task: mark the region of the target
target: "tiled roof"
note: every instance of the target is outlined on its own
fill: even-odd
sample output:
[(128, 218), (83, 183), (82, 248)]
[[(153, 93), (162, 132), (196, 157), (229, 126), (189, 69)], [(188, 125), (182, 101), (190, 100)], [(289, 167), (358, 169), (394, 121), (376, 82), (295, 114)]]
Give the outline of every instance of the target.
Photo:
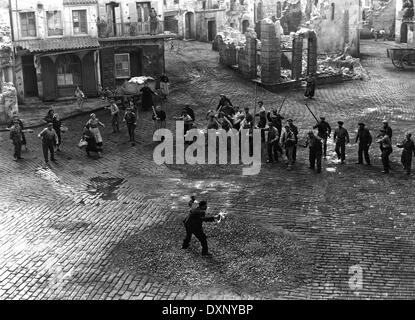
[(55, 51), (76, 49), (91, 48), (97, 48), (100, 46), (98, 40), (98, 39), (87, 36), (82, 37), (72, 37), (62, 38), (42, 39), (22, 40), (13, 42), (15, 47), (19, 47), (25, 50), (32, 52), (42, 52)]
[(95, 4), (99, 1), (95, 0), (63, 0), (63, 5), (84, 5)]

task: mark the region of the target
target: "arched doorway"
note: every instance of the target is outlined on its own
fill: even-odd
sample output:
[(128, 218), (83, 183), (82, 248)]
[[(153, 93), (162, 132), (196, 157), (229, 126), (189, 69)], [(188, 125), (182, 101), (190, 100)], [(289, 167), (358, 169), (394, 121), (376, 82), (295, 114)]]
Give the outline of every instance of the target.
[(78, 85), (82, 89), (82, 66), (80, 58), (74, 54), (64, 54), (57, 57), (55, 65), (56, 67), (57, 85), (57, 89), (58, 97), (73, 96), (75, 90)]
[(249, 21), (247, 20), (243, 20), (242, 23), (242, 32), (244, 35), (247, 30), (249, 26)]
[(400, 42), (403, 43), (407, 43), (408, 37), (408, 27), (407, 23), (403, 23), (401, 26), (400, 35)]
[(190, 12), (187, 12), (185, 15), (185, 38), (188, 39), (194, 39), (195, 37), (194, 17), (194, 13)]

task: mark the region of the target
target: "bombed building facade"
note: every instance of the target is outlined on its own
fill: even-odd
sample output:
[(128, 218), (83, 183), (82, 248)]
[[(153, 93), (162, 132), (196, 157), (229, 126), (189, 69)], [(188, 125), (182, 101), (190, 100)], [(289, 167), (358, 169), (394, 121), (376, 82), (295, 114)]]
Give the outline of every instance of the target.
[[(361, 21), (362, 9), (360, 1), (350, 0), (287, 0), (283, 1), (275, 0), (255, 0), (254, 17), (258, 31), (259, 21), (264, 18), (270, 18), (274, 21), (279, 20), (282, 28), (285, 35), (298, 31), (300, 27), (307, 27), (315, 31), (319, 43), (318, 50), (319, 53), (332, 53), (344, 50), (346, 44), (350, 49), (354, 56), (359, 54), (359, 29), (361, 26)], [(257, 32), (260, 38), (262, 36)]]
[(213, 41), (219, 29), (223, 28), (226, 22), (225, 13), (227, 9), (227, 5), (224, 1), (214, 0), (208, 0), (204, 1), (196, 0), (165, 0), (163, 3), (164, 27), (165, 30), (176, 34), (181, 38), (186, 39), (192, 39), (200, 41)]
[(414, 28), (415, 24), (414, 17), (414, 0), (396, 0), (396, 11), (395, 34), (395, 38), (396, 42), (401, 43), (406, 43), (410, 46), (415, 46), (415, 35)]

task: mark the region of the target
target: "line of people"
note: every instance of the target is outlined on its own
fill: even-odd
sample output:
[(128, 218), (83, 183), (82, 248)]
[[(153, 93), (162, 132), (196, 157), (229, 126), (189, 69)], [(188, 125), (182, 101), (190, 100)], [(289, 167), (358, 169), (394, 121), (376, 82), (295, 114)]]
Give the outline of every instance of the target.
[[(284, 118), (275, 108), (267, 112), (262, 101), (258, 102), (258, 112), (252, 115), (247, 107), (241, 112), (237, 106), (233, 106), (229, 98), (221, 93), (219, 103), (215, 111), (210, 109), (207, 114), (207, 129), (223, 129), (227, 131), (231, 129), (251, 129), (255, 127), (261, 129), (261, 142), (266, 143), (268, 156), (268, 163), (278, 162), (284, 152), (287, 159), (287, 169), (292, 170), (297, 157), (297, 147), (299, 143), (299, 129), (294, 124), (292, 119), (287, 119), (286, 125), (281, 124)], [(311, 169), (317, 168), (317, 172), (321, 173), (321, 164), (322, 158), (327, 159), (327, 140), (331, 137), (332, 129), (325, 117), (321, 117), (313, 129), (317, 129), (317, 135), (311, 129), (307, 135), (305, 143), (302, 147), (309, 147), (309, 160)], [(392, 130), (387, 120), (384, 120), (382, 128), (376, 138), (376, 142), (380, 147), (383, 169), (382, 173), (389, 173), (391, 168), (389, 158), (393, 151), (392, 144)], [(359, 126), (355, 140), (358, 145), (358, 164), (363, 164), (363, 157), (368, 165), (371, 165), (369, 151), (373, 139), (371, 134), (363, 122), (359, 122)], [(341, 164), (346, 164), (346, 146), (350, 141), (349, 133), (344, 127), (344, 121), (338, 121), (338, 127), (334, 130), (333, 139), (335, 146), (334, 150)], [(408, 132), (402, 142), (395, 146), (402, 149), (401, 162), (407, 174), (411, 174), (412, 155), (415, 155), (415, 147), (412, 135)], [(185, 127), (185, 132), (193, 126), (194, 116)], [(256, 125), (254, 120), (255, 116), (259, 118)], [(265, 133), (269, 133), (266, 140)]]

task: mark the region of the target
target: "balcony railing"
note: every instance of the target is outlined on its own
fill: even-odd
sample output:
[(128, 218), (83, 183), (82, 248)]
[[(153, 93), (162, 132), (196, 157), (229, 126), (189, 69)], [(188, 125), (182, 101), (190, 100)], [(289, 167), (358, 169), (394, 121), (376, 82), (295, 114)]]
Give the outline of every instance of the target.
[(98, 34), (100, 38), (119, 37), (127, 37), (143, 35), (151, 35), (162, 34), (164, 31), (164, 21), (158, 21), (157, 25), (153, 30), (150, 22), (139, 22), (117, 23), (98, 23)]

